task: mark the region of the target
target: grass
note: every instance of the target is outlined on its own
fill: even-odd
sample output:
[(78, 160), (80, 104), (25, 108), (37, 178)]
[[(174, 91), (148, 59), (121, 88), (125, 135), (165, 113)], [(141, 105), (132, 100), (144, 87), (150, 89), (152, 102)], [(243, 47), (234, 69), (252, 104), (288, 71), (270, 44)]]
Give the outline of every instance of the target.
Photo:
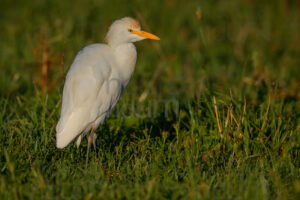
[[(0, 171), (0, 199), (297, 199), (300, 195), (300, 101), (300, 67), (300, 42), (299, 37), (300, 7), (298, 1), (276, 0), (271, 2), (266, 0), (230, 1), (181, 1), (177, 0), (155, 1), (114, 1), (89, 0), (84, 2), (77, 0), (69, 4), (64, 1), (5, 1), (1, 3), (0, 23), (1, 27), (0, 58)], [(79, 50), (86, 45), (102, 41), (111, 22), (126, 15), (138, 18), (143, 28), (162, 37), (160, 42), (144, 41), (137, 44), (138, 52), (137, 68), (131, 81), (113, 114), (98, 131), (97, 150), (90, 153), (89, 165), (85, 166), (86, 138), (78, 150), (73, 143), (61, 151), (55, 148), (55, 127), (59, 117), (64, 74)]]

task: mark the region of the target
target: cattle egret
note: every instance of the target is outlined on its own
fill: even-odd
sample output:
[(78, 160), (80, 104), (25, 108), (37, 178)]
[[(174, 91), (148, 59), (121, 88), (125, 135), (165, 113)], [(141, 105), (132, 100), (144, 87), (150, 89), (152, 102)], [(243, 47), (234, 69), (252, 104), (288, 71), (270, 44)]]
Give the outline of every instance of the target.
[(86, 47), (79, 51), (68, 72), (65, 82), (63, 92), (61, 112), (61, 116), (56, 127), (56, 142), (57, 148), (65, 148), (73, 139), (77, 138), (77, 147), (79, 147), (82, 137), (90, 132), (88, 139), (87, 160), (91, 142), (96, 149), (95, 141), (96, 137), (95, 131), (100, 124), (108, 117), (119, 100), (120, 96), (130, 80), (135, 67), (137, 55), (136, 49), (133, 43), (145, 39), (161, 40), (160, 38), (150, 33), (141, 30), (138, 20), (126, 17), (116, 21), (111, 25), (105, 38), (106, 44), (93, 44)]

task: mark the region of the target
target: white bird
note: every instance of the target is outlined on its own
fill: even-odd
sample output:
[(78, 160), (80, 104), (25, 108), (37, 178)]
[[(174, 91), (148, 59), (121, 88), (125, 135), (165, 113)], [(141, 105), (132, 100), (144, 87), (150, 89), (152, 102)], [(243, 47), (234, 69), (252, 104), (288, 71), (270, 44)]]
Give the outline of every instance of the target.
[(87, 159), (91, 143), (96, 147), (95, 143), (96, 137), (95, 130), (110, 114), (117, 103), (123, 90), (127, 85), (134, 71), (136, 62), (137, 54), (136, 49), (133, 43), (147, 38), (155, 40), (161, 40), (157, 36), (141, 30), (139, 22), (132, 18), (126, 17), (114, 22), (110, 27), (105, 39), (106, 44), (93, 44), (85, 47), (78, 53), (68, 72), (64, 86), (63, 92), (61, 114), (59, 121), (56, 127), (56, 142), (57, 148), (65, 148), (73, 139), (77, 138), (77, 145), (79, 147), (82, 137), (91, 131), (88, 138)]

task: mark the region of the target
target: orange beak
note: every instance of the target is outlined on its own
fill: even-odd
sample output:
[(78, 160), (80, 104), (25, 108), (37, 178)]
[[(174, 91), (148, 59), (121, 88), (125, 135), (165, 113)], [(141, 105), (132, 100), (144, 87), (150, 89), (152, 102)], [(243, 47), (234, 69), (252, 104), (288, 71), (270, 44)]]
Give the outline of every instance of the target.
[(143, 31), (133, 31), (135, 30), (131, 31), (131, 33), (135, 34), (142, 37), (154, 40), (159, 40), (161, 39), (157, 36), (153, 34)]

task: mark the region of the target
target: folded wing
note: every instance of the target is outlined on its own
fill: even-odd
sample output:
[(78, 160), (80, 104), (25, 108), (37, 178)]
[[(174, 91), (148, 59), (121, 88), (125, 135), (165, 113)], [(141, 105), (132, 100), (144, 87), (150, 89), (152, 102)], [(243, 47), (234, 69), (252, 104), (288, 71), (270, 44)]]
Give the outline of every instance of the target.
[(101, 54), (96, 56), (90, 55), (89, 49), (78, 54), (68, 73), (64, 87), (61, 113), (61, 117), (56, 127), (57, 136), (56, 134), (57, 146), (59, 148), (63, 148), (69, 144), (72, 140), (78, 136), (98, 118), (102, 111), (101, 106), (105, 111), (106, 102), (99, 102), (99, 97), (104, 100), (109, 100), (116, 94), (107, 93), (103, 93), (104, 89), (109, 82), (109, 77), (110, 79), (112, 69), (109, 62), (107, 62), (107, 58)]

